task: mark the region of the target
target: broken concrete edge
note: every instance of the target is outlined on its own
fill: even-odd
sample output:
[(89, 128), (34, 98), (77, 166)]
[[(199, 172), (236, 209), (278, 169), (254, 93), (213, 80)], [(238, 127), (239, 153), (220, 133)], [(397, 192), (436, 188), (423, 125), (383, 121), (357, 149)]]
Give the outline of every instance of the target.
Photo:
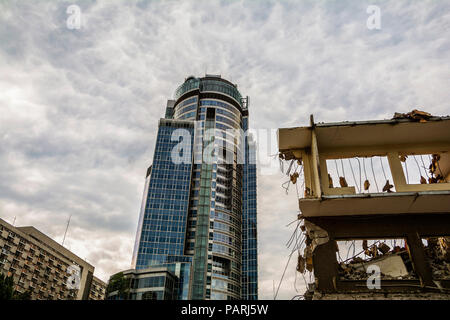
[(327, 231), (326, 231), (313, 223), (309, 222), (308, 220), (304, 220), (304, 224), (306, 229), (306, 233), (309, 238), (311, 241), (311, 249), (313, 253), (315, 249), (315, 248), (320, 245), (327, 243), (330, 239)]

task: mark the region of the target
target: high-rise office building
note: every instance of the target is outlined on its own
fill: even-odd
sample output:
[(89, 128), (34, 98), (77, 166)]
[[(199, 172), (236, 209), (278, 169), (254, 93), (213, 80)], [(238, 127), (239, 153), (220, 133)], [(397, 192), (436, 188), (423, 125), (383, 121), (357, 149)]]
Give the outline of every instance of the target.
[[(242, 97), (236, 85), (218, 76), (208, 75), (202, 78), (189, 77), (175, 92), (175, 99), (168, 101), (164, 118), (160, 120), (153, 161), (147, 173), (132, 263), (132, 268), (140, 272), (125, 272), (130, 278), (129, 285), (133, 292), (131, 299), (172, 296), (178, 299), (215, 299), (222, 300), (241, 299), (256, 300), (258, 295), (257, 276), (257, 229), (255, 144), (251, 136), (246, 133), (249, 126), (248, 98)], [(167, 294), (166, 280), (174, 280), (175, 295)], [(152, 269), (158, 269), (158, 281), (146, 278), (153, 274)], [(167, 271), (167, 277), (162, 273), (161, 268)], [(145, 290), (153, 292), (146, 295)]]

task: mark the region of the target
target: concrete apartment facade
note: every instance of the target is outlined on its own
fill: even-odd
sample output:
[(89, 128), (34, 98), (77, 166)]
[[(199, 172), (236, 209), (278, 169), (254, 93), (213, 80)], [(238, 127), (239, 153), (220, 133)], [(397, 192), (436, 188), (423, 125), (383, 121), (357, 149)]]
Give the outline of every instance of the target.
[[(15, 290), (19, 292), (32, 291), (32, 300), (87, 300), (91, 292), (91, 284), (93, 280), (94, 267), (41, 232), (33, 227), (15, 227), (0, 218), (0, 273), (9, 276), (13, 276)], [(76, 287), (76, 282), (70, 283), (79, 267), (80, 277), (79, 289), (70, 289)]]
[(89, 300), (105, 300), (106, 287), (106, 283), (100, 279), (95, 276), (93, 276), (89, 296)]

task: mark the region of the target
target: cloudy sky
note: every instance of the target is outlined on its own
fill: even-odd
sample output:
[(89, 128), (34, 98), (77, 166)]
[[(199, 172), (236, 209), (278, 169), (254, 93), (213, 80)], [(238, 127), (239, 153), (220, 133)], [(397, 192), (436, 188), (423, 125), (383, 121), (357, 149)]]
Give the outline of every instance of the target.
[[(67, 219), (73, 215), (65, 245), (96, 267), (96, 275), (105, 280), (114, 272), (129, 268), (147, 167), (151, 164), (158, 119), (163, 116), (166, 101), (172, 97), (175, 89), (190, 75), (218, 74), (237, 83), (242, 94), (250, 96), (251, 127), (256, 128), (274, 128), (307, 125), (311, 113), (317, 121), (335, 121), (391, 118), (394, 112), (407, 112), (418, 107), (435, 115), (450, 115), (450, 1), (300, 1), (205, 1), (53, 1), (0, 0), (0, 217), (12, 223), (16, 216), (16, 225), (32, 225), (58, 241), (62, 241)], [(294, 229), (285, 225), (296, 218), (298, 208), (295, 192), (286, 195), (281, 185), (287, 178), (279, 172), (258, 176), (259, 288), (260, 298), (272, 298), (274, 281), (277, 287), (289, 253), (285, 245)], [(303, 293), (303, 279), (295, 285), (295, 264), (292, 259), (277, 298), (290, 299), (299, 292)], [(381, 29), (368, 30), (366, 22), (370, 15), (366, 10), (369, 5), (377, 5), (381, 11)], [(77, 4), (82, 14), (82, 29), (69, 29), (67, 7)]]

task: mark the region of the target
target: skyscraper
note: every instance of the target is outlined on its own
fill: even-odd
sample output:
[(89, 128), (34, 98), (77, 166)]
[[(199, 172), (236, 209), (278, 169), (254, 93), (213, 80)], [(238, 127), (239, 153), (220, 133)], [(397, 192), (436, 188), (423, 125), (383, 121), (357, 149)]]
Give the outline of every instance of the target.
[[(166, 292), (161, 284), (161, 293), (152, 295), (162, 299), (167, 296), (179, 299), (217, 299), (221, 300), (242, 299), (256, 300), (258, 292), (257, 285), (257, 254), (256, 179), (255, 149), (252, 137), (246, 133), (249, 123), (248, 97), (243, 98), (235, 85), (219, 76), (207, 75), (202, 78), (190, 77), (176, 90), (174, 100), (168, 100), (164, 119), (160, 119), (153, 161), (147, 173), (132, 263), (132, 268), (142, 274), (146, 269), (150, 275), (153, 269), (163, 267), (175, 277), (174, 293)], [(143, 288), (138, 279), (129, 282), (132, 288)], [(131, 298), (141, 299), (137, 291)]]

